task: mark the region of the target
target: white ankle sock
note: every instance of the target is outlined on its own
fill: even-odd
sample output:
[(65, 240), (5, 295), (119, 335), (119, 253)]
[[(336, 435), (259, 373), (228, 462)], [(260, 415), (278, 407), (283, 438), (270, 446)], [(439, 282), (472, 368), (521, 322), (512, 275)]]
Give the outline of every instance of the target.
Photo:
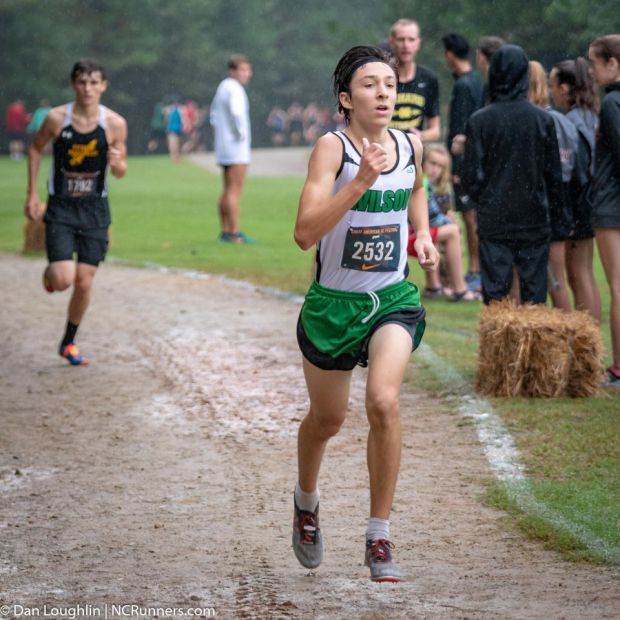
[(297, 482), (294, 493), (297, 506), (302, 510), (309, 512), (314, 512), (319, 501), (320, 495), (318, 488), (311, 492), (306, 492), (302, 490), (298, 482)]
[(390, 532), (390, 521), (378, 518), (370, 517), (368, 521), (366, 536), (367, 540), (373, 540), (382, 539), (389, 540)]

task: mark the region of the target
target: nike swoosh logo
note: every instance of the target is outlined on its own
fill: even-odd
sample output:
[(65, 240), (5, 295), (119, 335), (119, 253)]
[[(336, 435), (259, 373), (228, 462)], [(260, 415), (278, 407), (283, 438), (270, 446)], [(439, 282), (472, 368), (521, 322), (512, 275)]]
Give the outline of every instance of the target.
[(379, 264), (374, 264), (370, 265), (362, 264), (361, 266), (361, 270), (365, 270), (364, 271), (373, 269), (379, 266)]

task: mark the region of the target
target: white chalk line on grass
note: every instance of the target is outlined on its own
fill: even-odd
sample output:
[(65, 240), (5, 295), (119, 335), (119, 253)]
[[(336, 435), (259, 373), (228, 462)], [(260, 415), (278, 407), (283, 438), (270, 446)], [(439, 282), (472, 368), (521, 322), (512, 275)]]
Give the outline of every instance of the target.
[[(620, 547), (610, 544), (594, 535), (588, 528), (570, 521), (536, 498), (524, 474), (524, 467), (512, 437), (501, 420), (495, 413), (488, 401), (473, 394), (463, 377), (454, 369), (438, 357), (428, 344), (422, 343), (416, 352), (417, 356), (426, 362), (438, 381), (451, 392), (460, 394), (447, 397), (449, 401), (456, 401), (456, 408), (460, 415), (474, 421), (478, 438), (490, 466), (496, 478), (504, 483), (504, 487), (511, 500), (524, 512), (541, 518), (558, 530), (566, 532), (593, 553), (608, 562), (620, 565)], [(255, 285), (245, 281), (204, 272), (176, 269), (150, 263), (141, 266), (156, 269), (165, 273), (177, 273), (192, 279), (206, 279), (215, 278), (231, 286), (260, 292), (269, 296), (299, 305), (303, 303), (303, 296), (282, 291), (274, 288)]]
[(456, 408), (459, 414), (474, 421), (479, 441), (496, 478), (503, 483), (509, 497), (521, 510), (544, 520), (558, 530), (566, 532), (585, 546), (588, 550), (607, 561), (616, 564), (620, 563), (620, 548), (600, 539), (587, 528), (569, 520), (536, 498), (523, 472), (524, 468), (518, 451), (510, 434), (501, 420), (494, 412), (489, 402), (471, 393), (466, 382), (455, 369), (445, 364), (428, 345), (422, 344), (416, 353), (428, 366), (443, 386), (461, 394), (457, 396), (450, 396), (448, 400), (456, 401)]

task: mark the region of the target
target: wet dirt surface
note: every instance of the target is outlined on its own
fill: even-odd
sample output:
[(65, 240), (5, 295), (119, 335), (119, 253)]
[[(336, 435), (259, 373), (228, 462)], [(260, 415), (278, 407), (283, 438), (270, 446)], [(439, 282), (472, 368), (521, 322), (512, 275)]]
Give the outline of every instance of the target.
[(355, 371), (349, 418), (341, 432), (328, 446), (321, 477), (321, 521), (326, 543), (325, 563), (312, 573), (297, 564), (291, 549), (292, 493), (296, 478), (296, 430), (308, 404), (294, 333), (299, 306), (254, 289), (212, 277), (105, 264), (96, 277), (91, 308), (79, 330), (78, 343), (91, 366), (72, 368), (55, 353), (64, 326), (67, 294), (46, 295), (39, 282), (44, 261), (0, 254), (2, 281), (0, 383), (0, 605), (10, 606), (6, 617), (16, 617), (16, 607), (135, 604), (143, 607), (212, 608), (220, 618), (619, 618), (620, 584), (618, 569), (570, 563), (502, 527), (500, 513), (483, 506), (479, 499), (490, 473), (473, 429), (443, 403), (406, 384), (402, 398), (403, 458), (391, 525), (396, 557), (407, 579), (400, 584), (372, 584), (362, 563), (368, 500), (365, 443), (367, 428), (363, 408), (364, 370)]

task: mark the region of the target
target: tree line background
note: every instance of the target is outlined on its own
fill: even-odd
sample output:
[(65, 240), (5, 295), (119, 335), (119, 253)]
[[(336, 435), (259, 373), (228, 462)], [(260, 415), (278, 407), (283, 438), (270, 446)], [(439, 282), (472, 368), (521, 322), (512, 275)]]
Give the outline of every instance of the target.
[[(94, 57), (105, 66), (110, 85), (103, 102), (125, 116), (129, 124), (129, 152), (144, 153), (154, 104), (167, 94), (178, 93), (201, 104), (210, 102), (220, 80), (227, 76), (226, 63), (230, 53), (246, 53), (253, 63), (254, 77), (248, 88), (251, 105), (254, 145), (267, 145), (269, 133), (264, 121), (275, 103), (286, 107), (294, 100), (333, 105), (330, 76), (340, 55), (353, 44), (378, 44), (388, 37), (390, 25), (401, 16), (415, 19), (421, 24), (423, 43), (417, 61), (434, 69), (440, 77), (442, 111), (446, 112), (452, 81), (444, 63), (441, 36), (452, 31), (463, 33), (474, 46), (480, 36), (493, 34), (524, 47), (532, 59), (540, 60), (547, 68), (560, 59), (587, 54), (588, 43), (597, 36), (620, 31), (620, 13), (617, 0), (506, 0), (499, 1), (461, 0), (109, 0), (0, 0), (0, 109), (3, 115), (8, 103), (20, 96), (31, 112), (44, 96), (57, 105), (73, 98), (67, 77), (74, 62), (81, 57)], [(6, 140), (2, 139), (1, 150), (6, 151)]]

